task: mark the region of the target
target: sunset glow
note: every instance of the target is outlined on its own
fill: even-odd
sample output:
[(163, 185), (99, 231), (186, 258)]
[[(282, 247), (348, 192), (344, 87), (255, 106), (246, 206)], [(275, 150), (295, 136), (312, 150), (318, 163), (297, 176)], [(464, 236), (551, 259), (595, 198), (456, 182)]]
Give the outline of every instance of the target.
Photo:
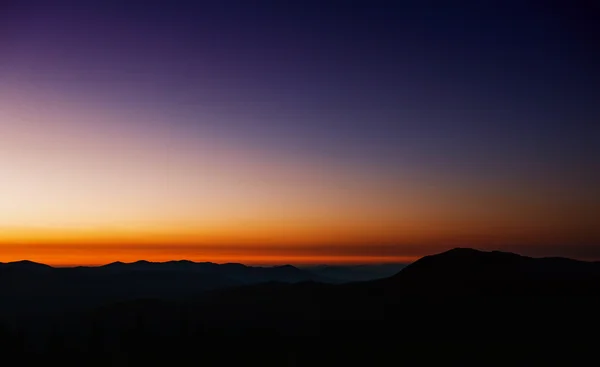
[[(436, 251), (464, 245), (490, 249), (520, 249), (522, 253), (599, 259), (600, 227), (597, 222), (600, 197), (591, 158), (597, 149), (590, 134), (564, 127), (553, 128), (553, 115), (519, 111), (518, 103), (503, 107), (504, 97), (490, 97), (495, 106), (469, 109), (481, 95), (478, 91), (452, 90), (438, 101), (432, 94), (412, 105), (410, 97), (419, 90), (412, 80), (395, 84), (393, 103), (387, 103), (392, 94), (360, 85), (351, 97), (343, 82), (363, 74), (351, 70), (337, 80), (329, 63), (314, 75), (312, 86), (300, 78), (268, 79), (280, 70), (252, 58), (241, 45), (212, 46), (188, 37), (184, 31), (165, 27), (172, 42), (162, 43), (160, 24), (153, 30), (144, 28), (144, 23), (109, 30), (100, 16), (84, 12), (68, 15), (21, 10), (1, 48), (0, 73), (0, 263), (25, 259), (57, 265), (100, 264), (118, 261), (187, 259), (201, 261), (266, 264), (407, 262)], [(244, 31), (217, 23), (206, 27), (224, 28), (232, 38), (244, 36)], [(454, 107), (444, 108), (448, 96), (457, 96)], [(436, 93), (443, 93), (443, 86), (424, 84)], [(306, 57), (306, 71), (316, 61)], [(78, 30), (81, 24), (89, 24), (86, 32)], [(552, 106), (548, 99), (539, 105)]]

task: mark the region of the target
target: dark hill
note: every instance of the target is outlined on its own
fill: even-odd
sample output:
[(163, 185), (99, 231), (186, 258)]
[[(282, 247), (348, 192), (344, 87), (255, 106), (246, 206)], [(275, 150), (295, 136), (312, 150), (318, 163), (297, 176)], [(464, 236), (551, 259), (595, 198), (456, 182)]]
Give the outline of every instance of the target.
[(26, 260), (22, 260), (20, 261), (11, 262), (5, 263), (0, 263), (0, 271), (5, 270), (30, 271), (48, 271), (54, 268), (47, 265)]
[(394, 276), (386, 280), (390, 285), (412, 293), (456, 293), (477, 295), (530, 294), (560, 295), (569, 294), (600, 294), (600, 264), (563, 258), (534, 258), (506, 252), (494, 251), (489, 252), (466, 248), (456, 248), (440, 254), (427, 256), (413, 263)]

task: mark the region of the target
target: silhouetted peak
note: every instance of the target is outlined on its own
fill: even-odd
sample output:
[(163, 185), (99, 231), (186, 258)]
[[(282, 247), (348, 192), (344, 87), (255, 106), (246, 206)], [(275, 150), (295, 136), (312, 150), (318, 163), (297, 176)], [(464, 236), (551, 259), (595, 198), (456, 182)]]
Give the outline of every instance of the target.
[(584, 276), (596, 276), (600, 273), (600, 269), (593, 263), (584, 262), (561, 258), (533, 258), (508, 252), (496, 251), (483, 251), (467, 248), (456, 248), (442, 253), (423, 257), (396, 274), (392, 279), (400, 280), (425, 281), (432, 284), (438, 284), (456, 281), (466, 282), (503, 281), (514, 279), (574, 279)]
[(438, 254), (427, 256), (428, 257), (440, 257), (464, 259), (469, 259), (481, 257), (501, 256), (507, 258), (509, 257), (516, 258), (526, 257), (524, 256), (508, 252), (498, 251), (485, 251), (472, 248), (458, 247)]
[(27, 260), (22, 260), (18, 261), (6, 263), (5, 262), (4, 266), (20, 268), (27, 269), (52, 269), (52, 267), (48, 265), (31, 261)]
[(160, 263), (154, 263), (144, 260), (140, 260), (138, 261), (129, 263), (125, 263), (120, 261), (113, 262), (102, 267), (102, 268), (106, 268), (114, 270), (123, 271), (136, 270), (140, 270), (151, 267), (151, 265), (158, 264)]
[(411, 264), (401, 271), (400, 274), (423, 269), (439, 270), (463, 271), (473, 266), (477, 267), (484, 266), (487, 268), (494, 265), (505, 265), (512, 262), (524, 260), (529, 258), (519, 255), (513, 253), (496, 251), (482, 251), (470, 248), (455, 248), (438, 254), (426, 256)]
[[(473, 248), (463, 247), (457, 247), (444, 252), (443, 252), (437, 255), (452, 255), (455, 256), (474, 255), (484, 253), (484, 251), (481, 251)], [(432, 255), (432, 256), (436, 256), (436, 255)]]
[(172, 260), (167, 262), (167, 263), (174, 264), (185, 264), (190, 265), (188, 264), (193, 264), (195, 265), (196, 263), (192, 261), (188, 260)]
[(9, 262), (6, 264), (20, 264), (37, 265), (42, 265), (47, 266), (47, 265), (35, 262), (28, 260), (18, 260), (20, 261)]
[(471, 248), (465, 248), (459, 247), (434, 255), (427, 256), (417, 262), (427, 258), (443, 259), (447, 262), (449, 260), (463, 262), (468, 262), (485, 260), (490, 261), (512, 261), (520, 259), (529, 259), (528, 257), (508, 252), (498, 251), (484, 251)]
[(100, 267), (108, 267), (121, 266), (126, 265), (126, 264), (120, 261), (116, 261), (102, 266)]

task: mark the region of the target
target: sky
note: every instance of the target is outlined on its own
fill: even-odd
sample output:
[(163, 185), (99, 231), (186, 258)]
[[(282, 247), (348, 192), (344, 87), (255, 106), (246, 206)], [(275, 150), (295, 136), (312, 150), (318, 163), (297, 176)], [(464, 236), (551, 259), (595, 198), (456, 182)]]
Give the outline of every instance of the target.
[(0, 262), (29, 259), (56, 265), (100, 264), (118, 261), (187, 259), (201, 261), (273, 264), (404, 262), (457, 246), (507, 250), (535, 256), (562, 256), (600, 260), (600, 85), (599, 8), (592, 2), (575, 2), (556, 7), (555, 2), (502, 1), (443, 2), (421, 1), (135, 1), (7, 0), (0, 5)]

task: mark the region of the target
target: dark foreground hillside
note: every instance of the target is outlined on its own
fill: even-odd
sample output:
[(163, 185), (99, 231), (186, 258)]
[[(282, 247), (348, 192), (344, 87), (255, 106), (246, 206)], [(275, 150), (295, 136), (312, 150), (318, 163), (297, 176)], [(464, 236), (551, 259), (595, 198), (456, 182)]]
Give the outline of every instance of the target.
[(444, 363), (456, 358), (480, 359), (478, 363), (522, 365), (549, 359), (557, 363), (560, 354), (566, 354), (573, 364), (588, 343), (595, 343), (600, 309), (600, 268), (598, 264), (564, 259), (534, 259), (512, 254), (457, 249), (421, 259), (390, 278), (375, 281), (337, 285), (309, 281), (293, 284), (270, 283), (217, 290), (184, 299), (142, 299), (112, 304), (91, 310), (72, 311), (45, 317), (41, 323), (13, 322), (0, 329), (2, 355), (25, 364), (121, 366), (148, 365), (198, 366), (239, 364), (285, 366), (340, 365), (380, 366), (395, 365), (415, 359), (421, 364)]

